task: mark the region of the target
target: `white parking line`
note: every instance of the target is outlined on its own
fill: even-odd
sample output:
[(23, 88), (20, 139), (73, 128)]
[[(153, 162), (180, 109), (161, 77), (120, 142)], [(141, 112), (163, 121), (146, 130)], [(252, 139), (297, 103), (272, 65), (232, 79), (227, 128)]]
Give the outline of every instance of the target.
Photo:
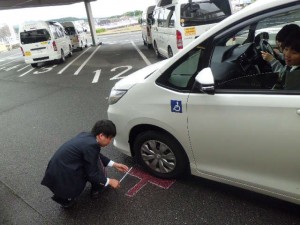
[(33, 70), (35, 69), (33, 68), (28, 71), (19, 76), (20, 77), (24, 76)]
[(81, 70), (86, 64), (90, 59), (97, 51), (101, 46), (100, 44), (94, 51), (86, 60), (78, 69), (74, 74), (74, 75), (78, 75)]
[(19, 59), (15, 59), (15, 60), (10, 61), (4, 64), (0, 65), (0, 67), (11, 63), (18, 60)]
[[(20, 53), (15, 53), (17, 54), (10, 55), (0, 59), (1, 62), (8, 60), (6, 59), (11, 59), (18, 58), (23, 55), (20, 55)], [(14, 57), (17, 56), (19, 57)]]
[(92, 47), (90, 47), (88, 48), (73, 60), (61, 70), (57, 73), (60, 74), (61, 74), (73, 63), (82, 55)]
[(132, 40), (131, 42), (132, 44), (135, 48), (146, 63), (148, 66), (152, 64), (151, 63), (147, 58), (140, 50), (135, 44)]
[(26, 66), (16, 71), (19, 72), (30, 66), (31, 65), (26, 65)]

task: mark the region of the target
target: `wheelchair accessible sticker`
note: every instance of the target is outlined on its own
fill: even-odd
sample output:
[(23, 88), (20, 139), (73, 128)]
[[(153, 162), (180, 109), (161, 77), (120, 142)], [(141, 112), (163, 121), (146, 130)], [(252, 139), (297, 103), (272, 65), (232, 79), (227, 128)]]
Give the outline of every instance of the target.
[(177, 100), (171, 100), (171, 112), (180, 113), (182, 113), (182, 102)]

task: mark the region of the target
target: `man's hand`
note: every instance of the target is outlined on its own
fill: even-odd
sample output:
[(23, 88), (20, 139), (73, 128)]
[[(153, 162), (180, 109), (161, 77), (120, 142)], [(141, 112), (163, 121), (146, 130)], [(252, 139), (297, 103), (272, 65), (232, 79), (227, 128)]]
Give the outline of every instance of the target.
[(261, 51), (262, 57), (265, 61), (270, 62), (274, 59), (274, 56), (267, 52)]
[(110, 178), (109, 180), (109, 184), (112, 188), (116, 189), (120, 188), (120, 182), (118, 180)]
[(128, 167), (126, 165), (119, 163), (114, 163), (113, 166), (115, 168), (119, 171), (121, 172), (125, 172), (124, 173), (128, 171)]

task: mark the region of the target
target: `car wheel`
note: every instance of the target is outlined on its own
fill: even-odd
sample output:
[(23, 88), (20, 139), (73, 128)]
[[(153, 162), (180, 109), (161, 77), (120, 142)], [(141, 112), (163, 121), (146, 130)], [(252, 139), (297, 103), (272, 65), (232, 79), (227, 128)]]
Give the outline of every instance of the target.
[(72, 48), (69, 44), (69, 57), (71, 57), (73, 55)]
[(82, 50), (83, 50), (83, 42), (81, 40), (81, 44), (79, 49)]
[(64, 63), (66, 59), (65, 58), (64, 52), (61, 48), (61, 56), (60, 63)]
[(177, 178), (188, 172), (188, 159), (183, 149), (180, 144), (175, 138), (168, 134), (163, 132), (157, 131), (148, 131), (138, 135), (135, 140), (133, 147), (138, 161), (142, 166), (152, 174), (158, 177), (163, 178), (171, 179), (172, 178)]
[(85, 48), (89, 47), (88, 46), (88, 41), (86, 40), (85, 44)]
[(152, 48), (152, 44), (147, 44), (148, 49), (151, 49)]
[(168, 48), (168, 56), (170, 59), (173, 55), (173, 52), (170, 46)]
[(34, 68), (37, 68), (38, 66), (38, 64), (37, 63), (33, 63), (30, 65)]
[(158, 48), (156, 42), (154, 42), (154, 47), (153, 45), (155, 53), (157, 57), (158, 58), (162, 57), (161, 56), (158, 50)]

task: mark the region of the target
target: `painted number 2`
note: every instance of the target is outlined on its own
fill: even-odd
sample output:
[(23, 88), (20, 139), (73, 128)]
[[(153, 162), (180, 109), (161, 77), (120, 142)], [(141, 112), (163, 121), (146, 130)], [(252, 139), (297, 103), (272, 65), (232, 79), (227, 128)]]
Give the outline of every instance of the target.
[(126, 76), (120, 76), (132, 69), (132, 66), (126, 65), (128, 66), (121, 66), (111, 69), (111, 72), (113, 72), (117, 70), (118, 69), (123, 68), (127, 68), (113, 77), (109, 79), (112, 80), (121, 79), (125, 77)]

